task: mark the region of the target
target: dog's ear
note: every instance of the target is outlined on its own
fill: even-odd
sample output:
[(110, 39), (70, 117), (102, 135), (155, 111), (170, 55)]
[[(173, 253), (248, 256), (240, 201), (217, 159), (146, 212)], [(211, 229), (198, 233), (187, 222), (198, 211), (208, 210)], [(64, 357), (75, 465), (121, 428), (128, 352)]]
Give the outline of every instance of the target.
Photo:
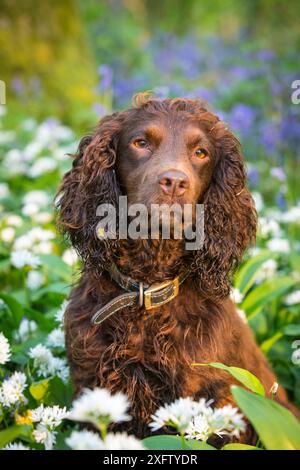
[(229, 294), (230, 288), (230, 276), (234, 269), (241, 260), (245, 250), (251, 243), (255, 241), (257, 221), (256, 211), (252, 197), (246, 186), (246, 176), (244, 163), (239, 142), (230, 131), (226, 128), (222, 122), (218, 121), (214, 128), (212, 136), (215, 142), (217, 158), (212, 181), (204, 199), (204, 246), (196, 253), (195, 262), (199, 276), (200, 289), (215, 298), (221, 298)]
[(96, 213), (98, 205), (106, 203), (117, 206), (119, 190), (114, 168), (116, 157), (117, 145), (122, 124), (121, 113), (114, 113), (112, 116), (107, 116), (100, 121), (93, 135), (82, 138), (74, 158), (72, 169), (65, 174), (55, 199), (58, 213), (58, 224), (62, 231), (67, 234), (72, 244), (86, 264), (97, 262), (101, 271), (101, 265), (105, 263), (107, 254), (107, 247), (102, 247), (96, 233), (97, 219)]

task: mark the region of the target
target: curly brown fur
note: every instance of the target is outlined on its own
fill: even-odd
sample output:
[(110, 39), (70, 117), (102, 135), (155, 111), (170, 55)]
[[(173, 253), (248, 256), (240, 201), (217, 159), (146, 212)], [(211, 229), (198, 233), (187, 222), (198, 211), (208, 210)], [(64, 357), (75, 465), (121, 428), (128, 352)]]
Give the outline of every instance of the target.
[[(256, 214), (251, 196), (245, 185), (246, 179), (244, 165), (239, 143), (227, 127), (198, 100), (181, 99), (155, 100), (141, 100), (139, 96), (134, 107), (102, 119), (93, 135), (83, 138), (74, 157), (73, 168), (64, 176), (58, 195), (59, 224), (67, 234), (83, 260), (83, 275), (78, 285), (71, 294), (65, 317), (66, 343), (70, 366), (77, 394), (85, 387), (105, 386), (113, 392), (122, 391), (127, 394), (131, 402), (132, 421), (125, 427), (139, 436), (149, 435), (148, 424), (157, 407), (181, 396), (213, 398), (215, 407), (233, 402), (229, 386), (236, 381), (223, 371), (204, 367), (192, 367), (193, 362), (220, 362), (248, 369), (259, 377), (268, 391), (276, 379), (257, 345), (249, 328), (239, 317), (229, 297), (231, 274), (242, 258), (244, 251), (255, 240)], [(204, 203), (205, 213), (205, 238), (203, 247), (199, 251), (187, 252), (182, 240), (98, 240), (96, 233), (97, 220), (96, 211), (98, 204), (109, 202), (117, 207), (119, 194), (127, 194), (131, 202), (164, 202), (165, 197), (157, 183), (157, 175), (166, 169), (166, 165), (184, 171), (189, 181), (188, 189), (179, 202)], [(181, 266), (193, 266), (193, 272), (180, 291), (180, 295), (168, 304), (150, 311), (136, 307), (122, 309), (99, 326), (90, 324), (93, 313), (122, 292), (106, 271), (107, 263), (113, 260), (121, 271), (139, 281), (151, 283), (176, 276)], [(195, 131), (206, 150), (208, 157), (199, 162), (191, 149)], [(132, 132), (147, 125), (145, 138), (149, 143), (148, 147), (141, 148), (129, 139)], [(278, 400), (288, 405), (284, 391), (279, 388)], [(241, 440), (252, 442), (254, 433), (250, 430)]]

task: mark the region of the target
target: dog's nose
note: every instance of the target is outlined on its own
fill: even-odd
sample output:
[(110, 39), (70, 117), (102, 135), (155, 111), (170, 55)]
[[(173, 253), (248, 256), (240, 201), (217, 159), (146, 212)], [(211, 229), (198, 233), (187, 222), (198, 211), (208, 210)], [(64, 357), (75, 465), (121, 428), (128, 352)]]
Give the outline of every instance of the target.
[(189, 181), (188, 176), (184, 173), (180, 171), (174, 170), (170, 170), (158, 176), (158, 182), (161, 188), (164, 193), (173, 196), (182, 196), (186, 191), (189, 187)]

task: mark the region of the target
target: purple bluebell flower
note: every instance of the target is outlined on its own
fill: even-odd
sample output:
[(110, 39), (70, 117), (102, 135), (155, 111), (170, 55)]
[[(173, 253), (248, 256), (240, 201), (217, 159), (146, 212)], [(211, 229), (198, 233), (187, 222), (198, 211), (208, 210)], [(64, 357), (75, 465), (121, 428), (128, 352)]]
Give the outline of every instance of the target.
[(156, 96), (159, 98), (163, 99), (168, 98), (170, 92), (170, 88), (167, 86), (155, 86), (153, 90)]
[(256, 187), (259, 183), (259, 179), (260, 175), (259, 176), (259, 171), (258, 169), (254, 167), (250, 167), (248, 170), (248, 179), (252, 187)]
[(238, 65), (234, 65), (230, 70), (230, 72), (231, 76), (238, 80), (245, 80), (250, 78), (252, 73), (250, 69), (249, 69), (244, 66)]
[(173, 96), (185, 96), (186, 92), (186, 91), (181, 84), (175, 81), (172, 81), (170, 84), (170, 95)]
[(243, 136), (249, 136), (251, 132), (257, 113), (253, 108), (243, 103), (237, 103), (232, 109), (229, 116), (231, 126), (234, 130), (238, 132)]
[(279, 124), (270, 120), (262, 121), (260, 125), (259, 132), (260, 140), (265, 149), (266, 153), (269, 155), (276, 153), (279, 147), (280, 141), (280, 131)]
[(281, 95), (284, 89), (284, 85), (279, 81), (277, 77), (270, 77), (270, 79), (269, 81), (271, 94), (275, 97), (277, 97)]
[(150, 89), (151, 87), (147, 81), (144, 76), (135, 75), (137, 76), (130, 77), (124, 78), (126, 77), (119, 78), (114, 81), (113, 88), (113, 95), (118, 104), (124, 104), (129, 103), (131, 99), (133, 94), (139, 92), (137, 91), (142, 91)]
[(257, 52), (257, 57), (260, 61), (264, 62), (268, 62), (273, 60), (276, 58), (276, 54), (270, 49), (264, 48), (266, 49), (262, 49)]
[(297, 106), (293, 105), (288, 112), (283, 114), (282, 116), (280, 132), (280, 136), (284, 144), (290, 148), (294, 152), (298, 154), (300, 146), (300, 112)]
[(274, 167), (272, 168), (271, 169), (271, 175), (275, 178), (277, 179), (281, 182), (285, 182), (286, 180), (286, 175), (283, 168), (281, 167)]
[(45, 120), (45, 124), (47, 125), (49, 129), (53, 130), (54, 129), (58, 126), (59, 126), (59, 120), (53, 117), (50, 117)]
[(284, 210), (287, 208), (287, 203), (284, 195), (281, 191), (277, 193), (276, 198), (276, 203), (279, 208), (279, 209)]
[(93, 106), (93, 110), (95, 111), (99, 118), (101, 118), (108, 114), (108, 110), (103, 104), (99, 103), (94, 103)]
[(153, 41), (150, 48), (152, 53), (152, 56), (155, 67), (159, 70), (162, 75), (169, 75), (172, 73), (174, 64), (177, 60), (178, 40), (176, 36), (172, 34), (168, 33), (169, 34), (165, 34), (159, 35)]
[(225, 111), (218, 109), (213, 110), (214, 114), (216, 114), (221, 121), (228, 122), (228, 115)]
[(194, 89), (191, 94), (192, 94), (193, 97), (198, 99), (202, 99), (208, 102), (212, 102), (213, 100), (213, 91), (207, 88), (206, 88), (199, 86)]
[(100, 83), (98, 87), (99, 93), (103, 92), (107, 90), (112, 87), (113, 72), (110, 66), (106, 64), (103, 64), (98, 67), (98, 72), (100, 76)]
[(18, 95), (20, 95), (24, 94), (25, 88), (24, 81), (20, 77), (16, 77), (12, 79), (11, 83), (11, 87), (14, 92)]
[(181, 69), (185, 76), (189, 79), (196, 79), (200, 75), (201, 71), (199, 66), (200, 56), (200, 48), (197, 47), (195, 38), (192, 36), (187, 36), (183, 42), (178, 44), (176, 54), (176, 64), (179, 69)]

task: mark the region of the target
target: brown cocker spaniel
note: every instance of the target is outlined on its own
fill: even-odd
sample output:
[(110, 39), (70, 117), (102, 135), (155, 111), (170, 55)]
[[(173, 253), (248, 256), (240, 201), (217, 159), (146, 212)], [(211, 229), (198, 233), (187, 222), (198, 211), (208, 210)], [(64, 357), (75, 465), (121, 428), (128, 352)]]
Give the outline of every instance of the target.
[[(73, 381), (78, 394), (83, 387), (105, 386), (112, 392), (122, 391), (130, 398), (132, 419), (124, 428), (141, 437), (150, 434), (148, 424), (157, 407), (180, 397), (203, 397), (214, 400), (214, 406), (218, 407), (234, 402), (229, 388), (236, 381), (226, 372), (208, 367), (194, 367), (192, 363), (218, 362), (247, 369), (258, 376), (268, 392), (276, 379), (264, 356), (256, 344), (250, 328), (240, 317), (230, 297), (230, 276), (241, 259), (245, 250), (255, 239), (257, 218), (252, 198), (246, 187), (245, 169), (239, 142), (222, 121), (208, 110), (201, 101), (181, 98), (160, 100), (137, 94), (132, 108), (104, 117), (99, 123), (94, 133), (81, 139), (71, 170), (65, 174), (58, 195), (59, 224), (68, 235), (83, 262), (83, 273), (78, 285), (73, 289), (65, 316), (66, 346)], [(109, 239), (99, 237), (96, 230), (98, 219), (95, 212), (100, 204), (109, 203), (117, 207), (120, 194), (128, 196), (128, 204), (141, 203), (146, 205), (180, 203), (204, 203), (204, 241), (202, 249), (187, 251), (183, 240)], [(162, 302), (150, 309), (146, 309), (143, 301), (139, 303), (144, 287), (174, 279), (185, 269), (190, 273), (180, 286), (178, 295), (166, 303)], [(132, 303), (123, 306), (99, 323), (94, 322), (101, 307), (125, 293), (137, 296)], [(112, 263), (124, 279), (135, 280), (137, 291), (117, 281), (111, 271)], [(279, 386), (277, 400), (289, 408), (284, 390)], [(240, 437), (243, 442), (253, 442), (253, 432), (249, 426), (248, 432)]]

